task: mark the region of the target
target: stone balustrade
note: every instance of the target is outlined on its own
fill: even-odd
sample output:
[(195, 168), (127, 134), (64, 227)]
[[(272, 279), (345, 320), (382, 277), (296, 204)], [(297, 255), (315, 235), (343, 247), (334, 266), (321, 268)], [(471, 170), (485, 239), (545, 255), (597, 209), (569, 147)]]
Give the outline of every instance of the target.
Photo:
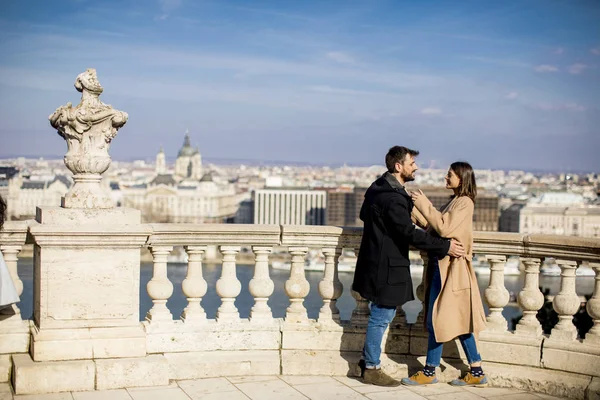
[[(325, 226), (138, 224), (136, 218), (93, 230), (94, 216), (86, 210), (87, 225), (52, 225), (53, 211), (46, 210), (46, 221), (8, 222), (0, 235), (0, 247), (20, 294), (23, 286), (17, 273), (17, 255), (26, 241), (34, 245), (34, 320), (23, 320), (17, 304), (0, 314), (0, 382), (11, 378), (17, 393), (99, 389), (167, 384), (169, 379), (189, 379), (218, 376), (275, 374), (298, 375), (356, 375), (369, 312), (368, 303), (356, 293), (351, 293), (357, 304), (349, 321), (341, 319), (336, 302), (351, 287), (343, 287), (338, 275), (338, 262), (343, 250), (359, 251), (362, 229)], [(494, 385), (515, 387), (571, 398), (594, 397), (600, 391), (600, 240), (572, 237), (476, 232), (473, 253), (485, 256), (490, 266), (490, 281), (483, 295), (489, 309), (487, 329), (478, 337), (485, 368)], [(384, 368), (395, 376), (406, 376), (424, 363), (428, 337), (420, 324), (408, 324), (401, 311), (384, 339), (382, 360)], [(552, 301), (559, 320), (547, 336), (536, 316), (545, 301), (539, 286), (540, 268), (547, 257), (553, 257), (561, 270), (560, 290)], [(285, 248), (291, 259), (290, 273), (284, 287), (290, 303), (283, 318), (274, 318), (268, 302), (275, 288), (268, 269), (274, 248)], [(576, 271), (585, 261), (596, 273), (593, 294), (586, 306), (594, 324), (584, 338), (579, 338), (572, 318), (582, 305), (576, 290)], [(188, 302), (181, 315), (172, 315), (166, 305), (175, 290), (167, 275), (167, 259), (175, 246), (183, 246), (188, 256), (186, 276), (180, 288)], [(503, 314), (510, 301), (504, 275), (507, 257), (519, 256), (524, 267), (524, 284), (517, 297), (523, 316), (513, 331)], [(304, 268), (309, 249), (318, 249), (324, 256), (325, 268), (317, 289), (323, 301), (316, 320), (309, 318), (304, 303), (310, 289)], [(235, 302), (243, 287), (236, 274), (241, 247), (252, 249), (255, 270), (247, 288), (254, 301), (248, 318), (241, 318)], [(139, 249), (147, 245), (153, 257), (153, 274), (145, 289), (153, 304), (142, 322), (136, 312), (139, 302)], [(444, 347), (442, 380), (454, 379), (466, 366), (461, 347), (452, 342)], [(223, 258), (217, 286), (210, 288), (203, 276), (203, 260), (208, 248), (216, 245)], [(221, 300), (215, 319), (209, 319), (201, 303), (208, 290), (215, 291)], [(51, 387), (38, 382), (55, 378), (59, 373), (73, 376)], [(119, 257), (104, 271), (98, 257)], [(57, 295), (53, 288), (63, 287), (71, 297)], [(416, 288), (418, 299), (423, 299), (423, 285)], [(69, 262), (73, 270), (63, 268)]]

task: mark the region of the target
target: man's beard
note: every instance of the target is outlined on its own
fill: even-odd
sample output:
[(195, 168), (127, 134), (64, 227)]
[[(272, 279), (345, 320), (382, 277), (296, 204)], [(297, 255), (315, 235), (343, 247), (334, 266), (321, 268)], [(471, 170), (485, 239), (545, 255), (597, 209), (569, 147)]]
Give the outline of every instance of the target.
[(407, 182), (414, 181), (415, 179), (414, 174), (408, 175), (406, 175), (402, 174), (402, 177), (405, 183)]

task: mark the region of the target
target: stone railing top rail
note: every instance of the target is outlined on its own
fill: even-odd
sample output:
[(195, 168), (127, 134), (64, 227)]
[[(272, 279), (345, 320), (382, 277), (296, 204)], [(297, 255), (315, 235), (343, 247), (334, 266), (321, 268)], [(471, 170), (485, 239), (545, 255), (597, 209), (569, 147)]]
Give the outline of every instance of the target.
[(21, 246), (25, 243), (27, 235), (28, 227), (28, 221), (8, 221), (4, 223), (2, 231), (0, 231), (0, 246)]
[[(146, 245), (150, 246), (203, 245), (248, 245), (318, 247), (342, 247), (355, 249), (359, 247), (363, 228), (328, 226), (239, 224), (184, 224), (159, 223), (146, 225), (138, 234), (148, 234)], [(474, 253), (541, 258), (549, 257), (594, 262), (600, 262), (600, 239), (553, 235), (527, 235), (516, 233), (494, 232), (474, 232)], [(34, 231), (46, 230), (33, 221), (7, 221), (0, 235), (0, 244), (4, 246), (11, 245), (24, 245), (30, 227)], [(84, 227), (72, 228), (73, 237), (81, 234)], [(67, 236), (69, 232), (62, 228), (59, 236)], [(114, 231), (122, 231), (122, 226)], [(45, 233), (51, 235), (51, 230)]]

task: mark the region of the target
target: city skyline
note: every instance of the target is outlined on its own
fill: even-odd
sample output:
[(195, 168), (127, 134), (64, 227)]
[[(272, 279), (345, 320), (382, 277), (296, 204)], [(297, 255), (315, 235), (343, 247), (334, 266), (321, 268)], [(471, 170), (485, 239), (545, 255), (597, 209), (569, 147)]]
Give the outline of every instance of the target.
[(176, 154), (187, 128), (206, 159), (272, 161), (321, 165), (381, 165), (388, 147), (398, 144), (419, 149), (422, 168), (434, 161), (439, 169), (458, 159), (470, 161), (476, 169), (516, 169), (542, 171), (598, 171), (600, 167), (596, 154), (600, 144), (600, 94), (599, 88), (600, 44), (597, 25), (600, 9), (594, 2), (510, 1), (499, 4), (488, 2), (353, 2), (255, 3), (164, 0), (142, 7), (132, 1), (97, 4), (83, 0), (75, 0), (54, 4), (32, 1), (2, 3), (0, 48), (5, 56), (0, 63), (0, 115), (2, 119), (0, 157), (21, 156), (63, 157), (67, 147), (48, 123), (47, 116), (68, 100), (77, 105), (79, 96), (71, 85), (79, 72), (94, 67), (106, 92), (100, 99), (131, 116), (109, 150), (114, 160), (152, 159), (162, 144), (168, 157)]

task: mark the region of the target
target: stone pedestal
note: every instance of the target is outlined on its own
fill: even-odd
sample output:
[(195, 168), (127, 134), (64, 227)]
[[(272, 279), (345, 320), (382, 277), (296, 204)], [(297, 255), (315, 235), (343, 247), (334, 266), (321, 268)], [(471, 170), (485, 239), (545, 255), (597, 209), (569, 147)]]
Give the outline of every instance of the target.
[[(87, 360), (92, 366), (92, 385), (97, 381), (95, 360), (134, 358), (147, 365), (146, 334), (139, 320), (139, 287), (140, 249), (145, 243), (151, 231), (149, 227), (140, 223), (141, 219), (139, 210), (122, 208), (108, 209), (68, 209), (57, 207), (41, 207), (37, 213), (37, 224), (30, 225), (30, 232), (35, 243), (34, 252), (34, 316), (31, 331), (30, 359), (14, 359), (14, 382), (17, 393), (40, 393), (35, 382), (44, 380), (47, 373), (61, 371), (66, 374), (77, 364), (73, 360)], [(69, 387), (66, 381), (63, 386), (43, 389), (47, 391), (70, 390), (83, 390), (79, 385)], [(157, 384), (144, 378), (144, 385)], [(110, 385), (103, 384), (104, 389)]]

